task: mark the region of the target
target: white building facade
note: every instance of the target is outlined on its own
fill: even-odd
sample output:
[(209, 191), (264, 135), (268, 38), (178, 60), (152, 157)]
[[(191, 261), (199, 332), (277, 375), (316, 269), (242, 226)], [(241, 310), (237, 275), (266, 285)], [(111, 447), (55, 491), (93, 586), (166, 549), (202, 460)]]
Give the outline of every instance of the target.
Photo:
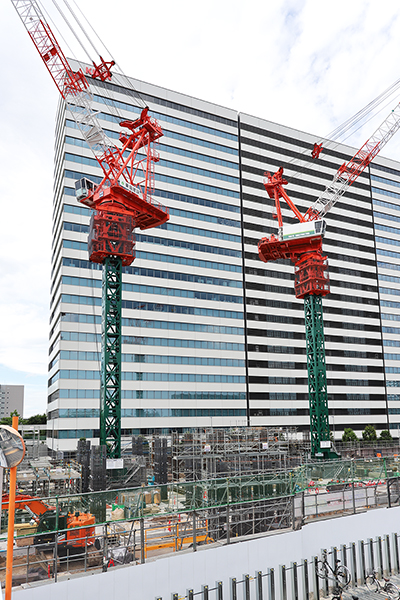
[[(257, 256), (257, 241), (277, 226), (271, 217), (272, 203), (262, 186), (263, 171), (276, 171), (281, 165), (290, 181), (286, 191), (303, 212), (330, 181), (338, 167), (355, 152), (345, 145), (323, 153), (317, 161), (311, 158), (314, 136), (142, 82), (131, 80), (165, 132), (157, 147), (161, 157), (155, 168), (156, 199), (169, 208), (170, 222), (158, 228), (136, 232), (136, 261), (123, 274), (122, 435), (127, 441), (133, 433), (160, 432), (198, 427), (255, 425), (296, 426), (300, 432), (309, 429), (307, 381), (303, 303), (294, 297), (293, 266), (285, 261), (265, 264)], [(331, 294), (324, 299), (324, 310), (329, 400), (332, 428), (338, 438), (347, 426), (359, 431), (372, 422), (378, 429), (397, 428), (398, 397), (396, 340), (400, 313), (400, 271), (400, 245), (400, 223), (400, 163), (379, 157), (327, 217), (328, 226), (324, 246), (330, 264)], [(101, 334), (101, 269), (88, 260), (87, 242), (90, 212), (75, 200), (74, 183), (83, 176), (99, 182), (100, 170), (71, 119), (60, 104), (56, 127), (55, 177), (48, 403), (48, 446), (53, 450), (74, 451), (81, 436), (98, 443)], [(105, 97), (111, 91), (123, 118), (135, 119), (140, 112), (128, 90), (115, 84), (102, 84), (94, 89), (96, 108), (105, 131), (116, 138), (119, 125), (110, 112)], [(300, 175), (293, 161), (301, 157), (303, 165)], [(283, 210), (286, 221), (290, 213)]]
[(15, 410), (21, 418), (23, 417), (24, 403), (24, 385), (14, 385), (0, 384), (0, 419), (9, 417)]

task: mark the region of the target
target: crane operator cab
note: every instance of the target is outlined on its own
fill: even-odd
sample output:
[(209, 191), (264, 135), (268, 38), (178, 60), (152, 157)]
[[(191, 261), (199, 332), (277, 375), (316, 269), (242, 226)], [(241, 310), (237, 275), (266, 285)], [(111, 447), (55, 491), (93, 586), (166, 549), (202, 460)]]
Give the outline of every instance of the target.
[(75, 192), (77, 200), (79, 201), (87, 197), (90, 193), (94, 191), (95, 187), (95, 183), (87, 178), (81, 178), (75, 182)]
[(323, 238), (325, 234), (326, 227), (326, 223), (324, 219), (317, 219), (319, 220), (308, 221), (291, 225), (283, 225), (279, 233), (280, 233), (281, 241), (289, 242), (292, 240), (305, 238), (310, 239), (318, 237)]

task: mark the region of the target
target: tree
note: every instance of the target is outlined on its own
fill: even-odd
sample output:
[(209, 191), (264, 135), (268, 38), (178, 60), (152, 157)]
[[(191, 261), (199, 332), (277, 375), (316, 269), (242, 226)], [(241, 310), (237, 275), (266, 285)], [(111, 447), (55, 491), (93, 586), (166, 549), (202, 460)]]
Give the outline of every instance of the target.
[(363, 441), (368, 442), (372, 442), (377, 441), (377, 437), (376, 430), (374, 426), (369, 424), (365, 428), (362, 433), (362, 435)]
[(357, 436), (352, 428), (345, 428), (342, 437), (342, 441), (345, 442), (354, 442), (359, 441)]
[(26, 419), (21, 418), (17, 410), (14, 410), (9, 417), (5, 417), (0, 420), (0, 425), (7, 425), (12, 426), (12, 416), (19, 416), (19, 424), (24, 425), (46, 424), (47, 420), (46, 414), (40, 414), (34, 415)]
[(34, 415), (23, 421), (25, 425), (26, 424), (30, 425), (39, 424), (46, 424), (47, 420), (47, 417), (45, 413), (43, 414), (38, 414)]
[[(11, 412), (9, 417), (5, 417), (0, 420), (0, 425), (5, 425), (12, 426), (12, 417), (15, 416), (20, 417), (20, 416), (17, 410), (15, 410)], [(19, 419), (19, 422), (21, 422), (21, 419)]]
[(389, 430), (382, 430), (379, 439), (383, 441), (393, 441), (393, 438), (390, 433)]

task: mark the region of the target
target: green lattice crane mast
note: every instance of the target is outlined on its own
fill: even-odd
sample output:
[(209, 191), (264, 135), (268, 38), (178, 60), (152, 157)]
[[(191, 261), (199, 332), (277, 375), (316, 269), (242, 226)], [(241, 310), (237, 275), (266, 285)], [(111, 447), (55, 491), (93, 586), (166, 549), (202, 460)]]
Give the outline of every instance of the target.
[[(134, 228), (146, 229), (161, 225), (169, 219), (168, 210), (151, 197), (154, 190), (154, 164), (160, 159), (153, 144), (163, 135), (160, 124), (148, 114), (148, 108), (144, 106), (139, 117), (135, 120), (118, 119), (121, 129), (118, 145), (106, 135), (98, 118), (98, 113), (93, 107), (94, 98), (90, 90), (88, 80), (82, 70), (73, 71), (44, 16), (37, 0), (11, 0), (63, 99), (70, 114), (95, 157), (103, 173), (99, 183), (82, 177), (75, 185), (77, 200), (92, 210), (88, 244), (90, 261), (103, 264), (102, 285), (101, 384), (100, 389), (100, 443), (106, 445), (108, 457), (119, 458), (121, 454), (121, 317), (122, 267), (131, 264), (135, 257)], [(94, 80), (111, 80), (114, 61), (105, 62), (100, 56), (100, 63), (86, 69), (86, 75)]]
[[(330, 291), (327, 257), (323, 255), (322, 242), (326, 227), (324, 217), (397, 131), (400, 127), (400, 103), (395, 108), (371, 137), (350, 160), (339, 168), (331, 183), (303, 216), (286, 193), (283, 187), (288, 182), (284, 179), (282, 166), (275, 174), (265, 173), (264, 185), (269, 197), (275, 201), (275, 211), (273, 215), (278, 220), (278, 232), (261, 239), (258, 245), (259, 256), (264, 263), (281, 259), (290, 259), (295, 265), (295, 296), (304, 300), (305, 325), (309, 399), (311, 446), (311, 456), (318, 458), (336, 458), (337, 454), (332, 448), (330, 437), (325, 351), (322, 300)], [(280, 203), (281, 199), (285, 201), (297, 220), (296, 224), (284, 225)], [(312, 154), (313, 158), (317, 158), (323, 146), (315, 144)]]

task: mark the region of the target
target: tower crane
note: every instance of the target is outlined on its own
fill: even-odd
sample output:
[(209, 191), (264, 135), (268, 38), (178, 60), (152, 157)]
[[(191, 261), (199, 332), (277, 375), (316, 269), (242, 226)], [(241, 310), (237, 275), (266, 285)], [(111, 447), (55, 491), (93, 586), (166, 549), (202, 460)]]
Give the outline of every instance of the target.
[(152, 198), (154, 187), (154, 165), (160, 159), (153, 145), (163, 134), (159, 123), (149, 115), (147, 106), (136, 120), (121, 120), (119, 124), (121, 128), (118, 145), (105, 134), (93, 105), (93, 98), (89, 85), (89, 78), (103, 82), (111, 79), (114, 61), (106, 61), (100, 56), (99, 62), (86, 69), (86, 76), (80, 68), (76, 72), (72, 69), (48, 23), (37, 0), (11, 0), (63, 99), (69, 112), (94, 155), (103, 173), (99, 185), (84, 177), (75, 183), (77, 200), (92, 210), (88, 244), (90, 261), (102, 264), (102, 312), (100, 410), (100, 443), (107, 445), (107, 455), (112, 458), (119, 458), (121, 453), (121, 321), (122, 267), (131, 264), (135, 257), (134, 228), (138, 227), (143, 230), (161, 225), (169, 219), (168, 209)]
[[(332, 181), (303, 216), (282, 187), (288, 183), (284, 178), (282, 166), (275, 174), (266, 173), (263, 183), (270, 198), (274, 200), (278, 229), (277, 234), (272, 234), (261, 239), (258, 244), (259, 258), (265, 262), (288, 258), (295, 266), (295, 295), (304, 302), (310, 421), (311, 447), (311, 456), (318, 458), (334, 458), (338, 456), (331, 447), (330, 437), (323, 318), (322, 298), (330, 292), (327, 257), (323, 255), (322, 243), (326, 227), (324, 217), (400, 128), (400, 102), (373, 134), (349, 161), (344, 163), (337, 171)], [(281, 198), (285, 201), (297, 220), (295, 224), (283, 224), (281, 205)]]

